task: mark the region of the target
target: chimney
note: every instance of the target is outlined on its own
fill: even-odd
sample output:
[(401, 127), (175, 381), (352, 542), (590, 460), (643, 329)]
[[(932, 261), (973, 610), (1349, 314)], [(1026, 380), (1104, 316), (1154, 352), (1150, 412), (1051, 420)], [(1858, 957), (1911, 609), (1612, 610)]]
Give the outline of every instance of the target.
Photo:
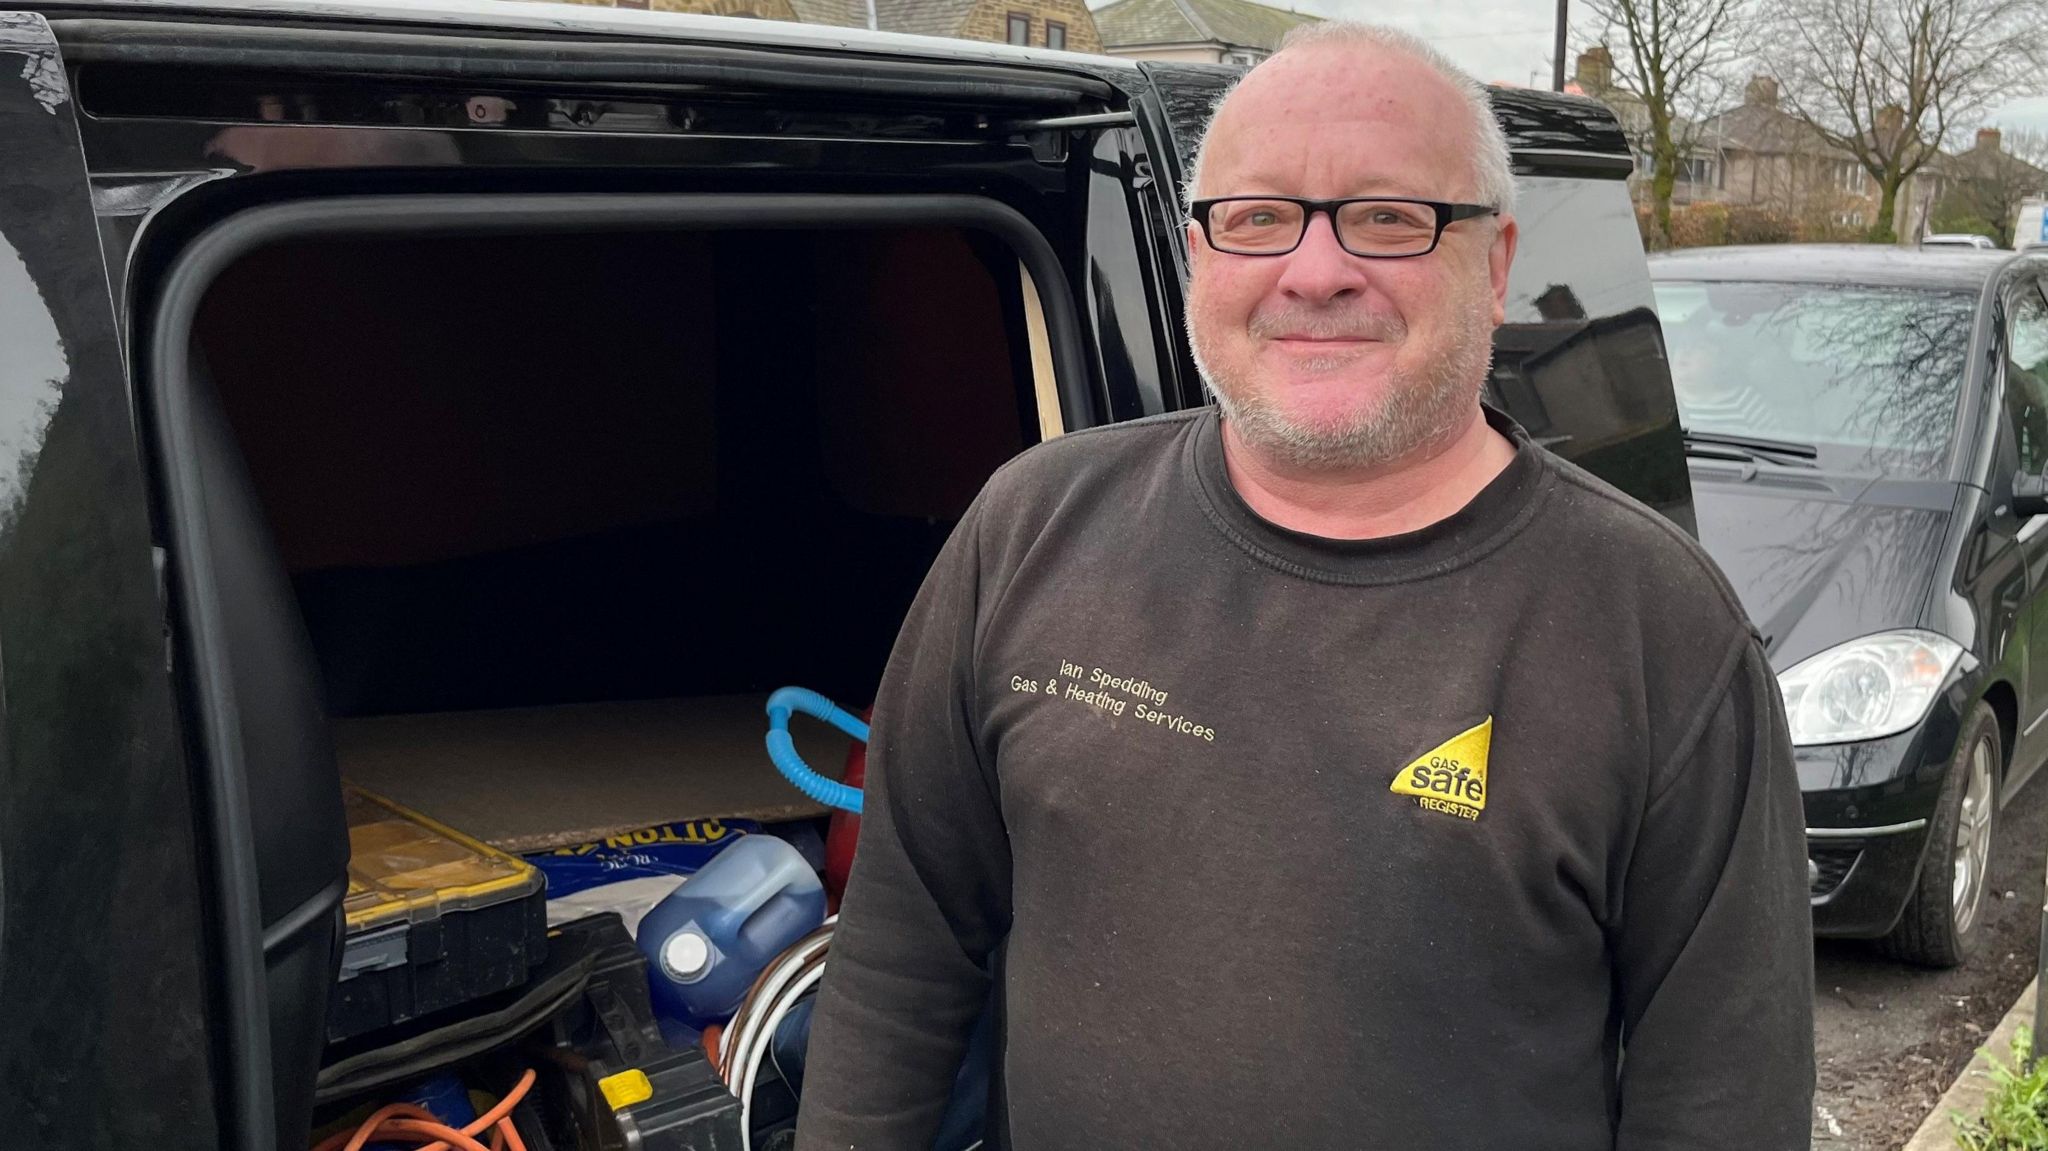
[(1763, 75), (1754, 75), (1747, 83), (1744, 93), (1744, 105), (1772, 108), (1777, 108), (1779, 101), (1779, 84), (1774, 78)]
[(2001, 149), (2002, 141), (2000, 129), (1993, 127), (1985, 127), (1977, 130), (1975, 141), (1975, 150), (1997, 154)]
[(1598, 95), (1611, 89), (1613, 85), (1613, 59), (1610, 51), (1605, 45), (1597, 45), (1579, 54), (1577, 59), (1574, 78), (1582, 89), (1589, 95)]
[(1886, 105), (1878, 110), (1875, 122), (1875, 135), (1880, 146), (1889, 147), (1900, 139), (1903, 129), (1903, 109), (1896, 105)]

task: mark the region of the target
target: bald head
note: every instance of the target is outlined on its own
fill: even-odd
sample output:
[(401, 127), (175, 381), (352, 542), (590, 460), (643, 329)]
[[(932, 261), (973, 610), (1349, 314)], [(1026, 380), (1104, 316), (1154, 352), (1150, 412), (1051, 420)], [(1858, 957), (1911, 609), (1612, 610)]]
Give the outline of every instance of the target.
[(1512, 212), (1515, 190), (1506, 138), (1492, 112), (1485, 88), (1428, 44), (1402, 31), (1350, 21), (1322, 21), (1296, 28), (1276, 54), (1253, 69), (1221, 99), (1197, 152), (1188, 187), (1189, 199), (1235, 193), (1212, 179), (1219, 155), (1235, 160), (1241, 151), (1256, 150), (1259, 136), (1290, 123), (1305, 127), (1321, 122), (1355, 123), (1360, 117), (1422, 127), (1451, 163), (1462, 169), (1457, 196)]
[[(1502, 322), (1517, 233), (1510, 209), (1514, 191), (1505, 143), (1482, 88), (1409, 36), (1355, 24), (1317, 24), (1249, 73), (1218, 107), (1200, 153), (1188, 227), (1189, 277), (1188, 331), (1197, 366), (1215, 394), (1232, 440), (1254, 456), (1306, 471), (1385, 469), (1423, 458), (1484, 425), (1479, 403), (1496, 325)], [(1264, 228), (1280, 240), (1262, 251), (1215, 241), (1219, 211), (1226, 227)], [(1388, 229), (1426, 240), (1434, 223), (1433, 246), (1406, 251), (1360, 251)], [(1437, 204), (1434, 220), (1421, 216), (1416, 203)], [(1300, 228), (1293, 248), (1282, 247), (1291, 223)]]

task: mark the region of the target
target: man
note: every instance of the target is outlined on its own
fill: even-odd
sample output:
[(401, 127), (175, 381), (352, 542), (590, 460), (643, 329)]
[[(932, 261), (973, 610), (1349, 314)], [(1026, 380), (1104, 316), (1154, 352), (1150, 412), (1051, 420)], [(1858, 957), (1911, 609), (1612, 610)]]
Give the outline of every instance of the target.
[(1297, 36), (1222, 103), (1199, 158), (1191, 223), (1190, 338), (1220, 408), (1088, 431), (1030, 451), (993, 478), (934, 567), (897, 645), (878, 699), (863, 839), (818, 1009), (798, 1146), (807, 1150), (928, 1148), (967, 1036), (995, 989), (1002, 1051), (990, 1146), (1044, 1149), (1259, 1148), (1774, 1151), (1807, 1145), (1812, 1078), (1810, 933), (1801, 809), (1776, 683), (1735, 598), (1692, 541), (1640, 506), (1544, 452), (1478, 400), (1517, 242), (1506, 148), (1480, 88), (1415, 39), (1359, 25), (1326, 22)]

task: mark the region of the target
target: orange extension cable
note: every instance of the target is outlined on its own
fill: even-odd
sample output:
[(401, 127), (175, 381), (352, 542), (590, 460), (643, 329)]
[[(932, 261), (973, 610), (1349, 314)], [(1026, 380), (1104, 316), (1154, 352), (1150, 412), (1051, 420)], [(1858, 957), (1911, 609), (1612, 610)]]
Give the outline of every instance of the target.
[[(360, 1151), (373, 1140), (420, 1144), (416, 1151), (528, 1151), (509, 1115), (533, 1087), (537, 1073), (529, 1068), (499, 1103), (460, 1131), (438, 1120), (431, 1112), (410, 1103), (394, 1103), (377, 1110), (352, 1132), (339, 1132), (320, 1143), (313, 1151)], [(487, 1146), (477, 1138), (489, 1128), (491, 1141)]]

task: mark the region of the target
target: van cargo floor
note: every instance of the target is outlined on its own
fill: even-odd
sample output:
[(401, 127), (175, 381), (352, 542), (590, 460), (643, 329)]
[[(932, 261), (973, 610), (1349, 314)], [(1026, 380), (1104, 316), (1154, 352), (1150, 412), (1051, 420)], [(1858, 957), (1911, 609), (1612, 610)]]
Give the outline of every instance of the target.
[[(784, 780), (769, 760), (764, 746), (766, 694), (568, 705), (506, 710), (370, 717), (334, 721), (336, 749), (343, 778), (504, 850), (526, 852), (577, 843), (663, 822), (700, 818), (791, 819), (825, 811)], [(831, 779), (842, 777), (851, 739), (801, 715), (792, 722), (792, 734), (807, 763)]]

